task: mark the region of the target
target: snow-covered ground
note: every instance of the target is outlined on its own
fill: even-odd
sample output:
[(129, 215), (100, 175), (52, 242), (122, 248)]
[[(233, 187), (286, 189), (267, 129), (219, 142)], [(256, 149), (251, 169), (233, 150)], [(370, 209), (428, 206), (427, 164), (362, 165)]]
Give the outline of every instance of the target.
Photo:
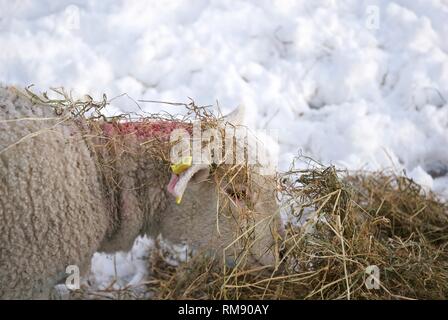
[[(404, 170), (419, 182), (448, 197), (448, 0), (295, 1), (291, 0), (216, 1), (194, 0), (115, 1), (47, 0), (0, 0), (0, 82), (23, 85), (35, 84), (38, 89), (60, 86), (74, 89), (78, 94), (89, 93), (98, 97), (105, 91), (109, 98), (125, 93), (136, 99), (162, 100), (184, 102), (189, 96), (202, 105), (219, 103), (225, 113), (241, 103), (247, 106), (247, 125), (256, 129), (277, 129), (281, 148), (280, 167), (285, 169), (299, 149), (304, 153), (322, 161), (351, 169), (393, 168), (398, 171)], [(121, 278), (136, 283), (145, 273), (144, 259), (140, 259), (151, 246), (151, 240), (140, 240), (131, 253), (117, 255), (115, 269), (111, 258), (100, 255), (94, 256), (92, 269), (99, 283), (106, 283), (117, 272)], [(134, 103), (125, 96), (114, 101), (110, 112), (138, 111)], [(141, 104), (146, 111), (158, 111), (167, 106), (153, 104)], [(167, 111), (180, 112), (174, 106)]]

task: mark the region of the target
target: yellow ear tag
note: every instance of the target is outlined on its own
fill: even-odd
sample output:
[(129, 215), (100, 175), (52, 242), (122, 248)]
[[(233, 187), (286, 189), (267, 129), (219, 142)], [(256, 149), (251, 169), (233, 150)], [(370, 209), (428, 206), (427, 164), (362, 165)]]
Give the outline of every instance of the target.
[(180, 204), (182, 199), (182, 196), (178, 196), (180, 197), (176, 197), (176, 204)]
[(174, 164), (171, 165), (171, 169), (174, 174), (178, 175), (185, 171), (192, 166), (192, 158), (191, 156), (187, 156), (180, 160), (178, 163)]

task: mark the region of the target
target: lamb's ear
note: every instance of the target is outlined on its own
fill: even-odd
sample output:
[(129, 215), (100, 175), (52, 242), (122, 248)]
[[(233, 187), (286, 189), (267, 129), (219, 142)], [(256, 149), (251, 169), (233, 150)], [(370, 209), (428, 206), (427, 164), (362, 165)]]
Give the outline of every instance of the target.
[(178, 175), (173, 173), (170, 181), (167, 187), (168, 192), (175, 196), (176, 200), (176, 203), (180, 203), (183, 195), (190, 181), (195, 183), (199, 183), (204, 181), (208, 179), (209, 175), (209, 164), (193, 164), (187, 169)]
[(245, 106), (243, 105), (239, 105), (237, 108), (230, 113), (228, 115), (224, 116), (224, 121), (228, 122), (234, 125), (242, 125), (244, 124), (245, 112)]

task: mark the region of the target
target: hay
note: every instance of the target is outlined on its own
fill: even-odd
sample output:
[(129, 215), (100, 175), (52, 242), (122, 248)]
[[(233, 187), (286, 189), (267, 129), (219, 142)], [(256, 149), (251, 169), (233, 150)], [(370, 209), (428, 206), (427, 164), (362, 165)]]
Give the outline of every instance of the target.
[[(266, 270), (243, 268), (225, 272), (214, 265), (212, 260), (199, 256), (177, 268), (170, 267), (159, 260), (152, 267), (153, 279), (157, 285), (154, 297), (162, 299), (446, 299), (448, 295), (448, 205), (431, 192), (425, 193), (421, 187), (409, 178), (386, 172), (349, 172), (338, 171), (333, 167), (314, 166), (303, 171), (292, 169), (281, 176), (281, 184), (284, 203), (292, 220), (297, 221), (308, 215), (309, 219), (302, 224), (288, 222), (283, 243), (283, 255), (274, 272)], [(365, 283), (369, 276), (365, 270), (374, 264), (379, 270), (379, 289), (367, 288)]]
[[(253, 225), (247, 223), (250, 219), (242, 217), (241, 228), (235, 238), (244, 249), (234, 269), (218, 263), (216, 259), (200, 253), (179, 266), (172, 266), (157, 254), (150, 265), (150, 278), (147, 283), (147, 289), (153, 299), (446, 299), (448, 295), (448, 205), (431, 192), (426, 192), (409, 178), (389, 172), (345, 172), (311, 162), (309, 168), (299, 171), (294, 164), (289, 171), (277, 176), (283, 209), (289, 217), (281, 244), (275, 249), (282, 252), (274, 268), (252, 267), (246, 263), (247, 248), (256, 240), (247, 236)], [(187, 104), (167, 104), (183, 106), (187, 111), (187, 115), (182, 117), (165, 114), (147, 114), (140, 116), (125, 114), (115, 117), (106, 117), (103, 112), (109, 102), (105, 96), (97, 103), (90, 96), (83, 100), (74, 101), (62, 88), (54, 91), (63, 98), (51, 100), (46, 94), (36, 95), (28, 89), (24, 94), (37, 103), (52, 106), (57, 114), (69, 119), (86, 123), (90, 133), (103, 139), (102, 147), (110, 154), (120, 144), (120, 150), (127, 150), (125, 140), (104, 137), (103, 123), (115, 125), (133, 122), (150, 125), (155, 121), (175, 121), (186, 125), (200, 119), (203, 128), (217, 128), (221, 118), (213, 115), (206, 107), (199, 107), (192, 101)], [(236, 166), (222, 164), (212, 167), (213, 176), (218, 185), (230, 185), (250, 181), (251, 169), (248, 165)], [(163, 139), (141, 144), (142, 149), (132, 149), (125, 152), (143, 152), (147, 155), (157, 157), (169, 166), (169, 144)], [(102, 162), (100, 156), (99, 165), (108, 185), (116, 187), (113, 158)], [(370, 278), (366, 271), (369, 266), (377, 266), (379, 271), (379, 289), (367, 288), (365, 282)], [(230, 199), (219, 187), (221, 210), (217, 215), (223, 214)], [(249, 205), (246, 211), (249, 217), (251, 212)], [(126, 290), (117, 293), (120, 298)]]

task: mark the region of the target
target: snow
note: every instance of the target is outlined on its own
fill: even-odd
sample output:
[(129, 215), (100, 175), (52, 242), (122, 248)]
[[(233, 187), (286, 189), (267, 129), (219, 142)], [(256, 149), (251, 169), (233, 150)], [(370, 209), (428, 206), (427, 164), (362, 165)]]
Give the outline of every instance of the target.
[(119, 252), (115, 254), (105, 254), (95, 253), (92, 259), (92, 273), (94, 276), (89, 279), (91, 283), (92, 288), (99, 289), (105, 289), (109, 284), (113, 283), (114, 287), (118, 289), (127, 286), (125, 285), (135, 286), (143, 281), (148, 269), (147, 263), (149, 256), (149, 252), (154, 245), (153, 240), (145, 237), (141, 237), (136, 240), (132, 249), (130, 252)]
[[(247, 109), (246, 124), (255, 129), (277, 129), (280, 148), (279, 168), (285, 169), (298, 151), (324, 162), (352, 169), (371, 169), (392, 168), (398, 172), (405, 170), (414, 179), (444, 196), (448, 196), (448, 0), (295, 1), (291, 0), (217, 1), (194, 0), (184, 1), (161, 0), (153, 1), (63, 1), (0, 0), (0, 82), (21, 85), (35, 84), (37, 89), (46, 90), (50, 87), (63, 86), (79, 94), (89, 93), (99, 98), (104, 91), (110, 98), (125, 92), (135, 99), (161, 100), (182, 102), (192, 98), (200, 105), (219, 104), (224, 113), (243, 103)], [(143, 278), (147, 269), (137, 257), (147, 255), (151, 244), (137, 244), (131, 253), (116, 254), (119, 277), (125, 282), (136, 283)], [(115, 273), (110, 257), (97, 254), (93, 259), (92, 269), (98, 283), (107, 284)], [(139, 111), (133, 101), (125, 96), (115, 100), (110, 112)], [(143, 110), (153, 112), (167, 109), (167, 105), (141, 104)], [(178, 113), (180, 108), (170, 107), (167, 111)]]

